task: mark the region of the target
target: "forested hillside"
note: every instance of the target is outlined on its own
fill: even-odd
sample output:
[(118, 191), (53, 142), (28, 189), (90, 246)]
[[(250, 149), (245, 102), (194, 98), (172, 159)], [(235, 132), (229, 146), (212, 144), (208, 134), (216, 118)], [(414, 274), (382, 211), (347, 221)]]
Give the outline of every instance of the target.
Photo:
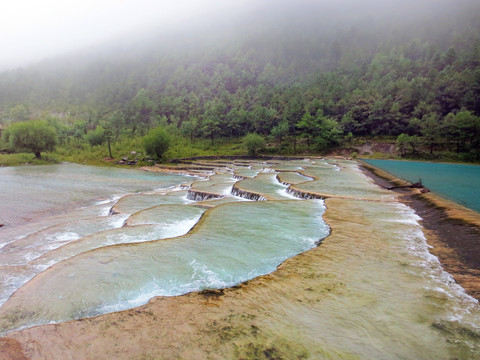
[(421, 148), (432, 154), (440, 150), (461, 153), (465, 159), (480, 160), (480, 3), (476, 1), (438, 1), (385, 2), (369, 7), (310, 2), (301, 5), (271, 2), (269, 6), (259, 6), (254, 13), (230, 14), (228, 18), (215, 18), (207, 25), (201, 20), (168, 32), (153, 31), (140, 37), (134, 36), (0, 74), (0, 118), (5, 127), (12, 122), (44, 117), (56, 126), (61, 141), (83, 137), (100, 125), (102, 130), (108, 128), (116, 138), (123, 134), (144, 135), (153, 127), (160, 125), (191, 139), (199, 138), (238, 137), (254, 132), (284, 145), (279, 151), (299, 141), (313, 151), (323, 151), (349, 141), (354, 137), (391, 136), (396, 138), (401, 153), (416, 152)]

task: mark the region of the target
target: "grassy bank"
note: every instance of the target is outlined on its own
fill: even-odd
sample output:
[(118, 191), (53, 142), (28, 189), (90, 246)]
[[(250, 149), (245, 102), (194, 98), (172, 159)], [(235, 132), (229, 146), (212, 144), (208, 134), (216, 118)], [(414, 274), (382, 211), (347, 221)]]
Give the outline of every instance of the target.
[(0, 167), (9, 166), (34, 165), (42, 165), (55, 163), (59, 163), (58, 157), (54, 154), (48, 154), (43, 156), (39, 159), (34, 156), (34, 154), (28, 153), (18, 153), (14, 154), (0, 154)]
[(475, 151), (458, 153), (444, 148), (438, 148), (431, 152), (430, 149), (420, 145), (413, 151), (410, 149), (402, 154), (398, 148), (396, 138), (383, 136), (384, 137), (375, 137), (355, 138), (349, 144), (345, 143), (338, 149), (334, 150), (335, 153), (355, 158), (383, 159), (398, 160), (426, 161), (435, 162), (458, 163), (480, 163), (480, 159)]
[(0, 154), (0, 166), (16, 166), (36, 164), (50, 164), (62, 162), (71, 162), (83, 164), (105, 166), (112, 166), (117, 165), (117, 161), (124, 159), (128, 161), (135, 161), (138, 166), (150, 165), (156, 161), (167, 162), (171, 159), (198, 156), (205, 156), (228, 155), (232, 156), (241, 155), (246, 155), (247, 151), (242, 144), (242, 139), (215, 139), (213, 146), (210, 140), (198, 139), (193, 142), (184, 138), (177, 138), (173, 139), (170, 147), (161, 160), (155, 160), (145, 154), (142, 143), (141, 138), (137, 137), (131, 138), (125, 137), (111, 144), (112, 158), (110, 158), (108, 148), (106, 144), (102, 145), (92, 146), (87, 143), (82, 142), (78, 143), (71, 143), (57, 146), (54, 152), (42, 153), (42, 157), (37, 160), (33, 154), (26, 153)]
[(109, 153), (107, 145), (91, 146), (87, 144), (83, 144), (76, 146), (62, 146), (57, 148), (55, 153), (61, 161), (65, 161), (95, 165), (111, 165), (122, 159), (129, 161), (136, 161), (138, 166), (150, 165), (154, 162), (167, 162), (172, 159), (196, 156), (232, 155), (244, 155), (246, 152), (242, 145), (241, 139), (217, 139), (212, 146), (211, 140), (197, 140), (193, 142), (183, 138), (174, 138), (169, 148), (162, 159), (153, 159), (145, 153), (142, 143), (141, 138), (124, 138), (111, 144), (112, 158), (109, 157)]
[[(73, 141), (57, 146), (54, 152), (42, 153), (42, 159), (36, 159), (33, 154), (24, 153), (12, 154), (0, 154), (0, 166), (18, 166), (28, 164), (48, 164), (66, 161), (83, 164), (106, 166), (112, 166), (117, 165), (117, 161), (124, 159), (128, 162), (133, 161), (139, 166), (151, 165), (154, 161), (167, 162), (171, 159), (207, 156), (230, 156), (247, 155), (248, 151), (243, 144), (243, 138), (216, 138), (212, 144), (211, 139), (191, 139), (173, 135), (170, 147), (161, 160), (151, 158), (145, 154), (141, 137), (132, 137), (124, 136), (111, 143), (112, 158), (110, 158), (107, 144), (93, 146), (84, 141), (75, 142)], [(446, 151), (437, 151), (432, 154), (421, 147), (416, 153), (407, 153), (402, 156), (397, 150), (394, 138), (386, 137), (374, 137), (372, 138), (357, 138), (336, 148), (326, 152), (319, 152), (307, 145), (306, 140), (299, 138), (295, 141), (269, 141), (264, 149), (258, 153), (265, 155), (296, 156), (311, 156), (338, 155), (355, 158), (408, 160), (458, 163), (480, 163), (479, 159), (468, 153), (459, 154)]]

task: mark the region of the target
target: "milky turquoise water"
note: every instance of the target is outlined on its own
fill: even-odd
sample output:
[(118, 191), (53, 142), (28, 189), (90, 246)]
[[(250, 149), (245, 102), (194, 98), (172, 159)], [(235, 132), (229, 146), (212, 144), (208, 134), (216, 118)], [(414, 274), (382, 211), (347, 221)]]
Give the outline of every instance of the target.
[[(250, 166), (221, 166), (208, 179), (133, 170), (101, 168), (71, 164), (53, 166), (2, 169), (0, 184), (6, 192), (0, 203), (0, 213), (6, 224), (0, 231), (0, 276), (3, 282), (0, 288), (0, 304), (19, 297), (22, 292), (29, 292), (29, 315), (6, 327), (12, 329), (30, 325), (64, 321), (139, 306), (155, 296), (174, 296), (197, 290), (232, 286), (260, 275), (274, 271), (278, 265), (288, 258), (311, 248), (328, 235), (329, 229), (321, 217), (325, 209), (322, 200), (292, 201), (293, 196), (286, 192), (287, 186), (278, 182), (275, 172), (266, 165), (256, 164), (258, 179), (250, 184), (253, 189), (275, 195), (275, 202), (256, 203), (230, 194), (239, 174), (250, 170)], [(209, 200), (198, 198), (194, 201), (187, 197), (187, 187), (195, 190), (217, 194), (216, 198)]]
[(58, 165), (11, 167), (0, 168), (0, 224), (11, 225), (25, 223), (43, 216), (70, 210), (77, 209), (82, 206), (92, 205), (93, 202), (107, 201), (116, 196), (168, 187), (191, 181), (191, 177), (179, 175), (170, 175), (151, 173), (139, 170), (98, 167), (73, 164), (69, 163)]
[(480, 165), (453, 164), (407, 161), (385, 160), (380, 160), (366, 159), (365, 162), (377, 167), (383, 169), (392, 174), (413, 183), (421, 179), (423, 184), (432, 191), (448, 199), (467, 207), (480, 212)]
[[(197, 178), (124, 169), (100, 168), (68, 164), (54, 166), (0, 169), (0, 217), (6, 224), (0, 231), (0, 335), (36, 325), (55, 323), (136, 307), (156, 296), (176, 296), (194, 291), (229, 287), (274, 271), (285, 260), (316, 247), (325, 252), (323, 262), (328, 275), (341, 280), (342, 289), (325, 288), (316, 295), (324, 305), (308, 317), (315, 331), (311, 334), (327, 348), (350, 354), (352, 359), (480, 359), (480, 311), (477, 301), (466, 294), (442, 268), (437, 259), (430, 254), (418, 217), (412, 209), (398, 202), (394, 194), (377, 186), (361, 172), (356, 161), (315, 159), (291, 162), (215, 164), (215, 173), (209, 178)], [(323, 219), (327, 201), (295, 198), (292, 194), (302, 190), (339, 198), (346, 211), (339, 222), (375, 230), (355, 233), (338, 243), (329, 240), (330, 229)], [(217, 195), (214, 199), (186, 196), (191, 189)], [(250, 201), (249, 192), (261, 195), (264, 201)], [(232, 194), (233, 186), (244, 191), (241, 198)], [(298, 311), (301, 318), (303, 304), (298, 304)]]

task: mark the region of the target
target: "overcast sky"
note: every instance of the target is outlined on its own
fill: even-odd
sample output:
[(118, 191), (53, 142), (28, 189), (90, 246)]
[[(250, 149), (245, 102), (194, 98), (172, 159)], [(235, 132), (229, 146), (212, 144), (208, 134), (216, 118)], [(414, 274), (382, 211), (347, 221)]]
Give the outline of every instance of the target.
[(166, 27), (179, 23), (184, 22), (193, 17), (206, 17), (226, 11), (238, 11), (254, 1), (251, 0), (8, 0), (3, 2), (0, 8), (0, 70), (10, 67), (15, 67), (37, 61), (43, 58), (107, 40), (124, 33), (138, 32), (151, 26)]
[(325, 10), (331, 7), (338, 8), (342, 14), (347, 8), (351, 11), (369, 9), (376, 13), (397, 13), (399, 6), (410, 8), (412, 14), (419, 13), (420, 4), (426, 5), (426, 9), (441, 8), (446, 4), (462, 1), (480, 1), (477, 0), (300, 0), (4, 0), (0, 9), (0, 71), (37, 62), (42, 59), (110, 40), (124, 34), (141, 33), (154, 26), (158, 28), (167, 28), (177, 24), (182, 25), (192, 19), (200, 19), (208, 23), (217, 16), (234, 16), (245, 11), (251, 11), (268, 3), (271, 8), (279, 8), (286, 3), (302, 11), (302, 4), (315, 4)]

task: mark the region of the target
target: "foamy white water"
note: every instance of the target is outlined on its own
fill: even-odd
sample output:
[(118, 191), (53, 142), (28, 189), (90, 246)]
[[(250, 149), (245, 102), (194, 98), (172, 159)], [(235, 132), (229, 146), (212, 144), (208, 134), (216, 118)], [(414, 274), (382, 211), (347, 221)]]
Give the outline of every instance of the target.
[[(277, 171), (265, 164), (256, 164), (250, 168), (232, 166), (204, 181), (195, 181), (191, 188), (221, 195), (224, 199), (207, 201), (200, 207), (186, 198), (186, 189), (169, 184), (164, 187), (137, 179), (130, 183), (144, 191), (130, 188), (118, 198), (113, 198), (118, 191), (83, 200), (82, 209), (60, 213), (52, 208), (28, 224), (0, 230), (0, 259), (7, 261), (0, 268), (0, 276), (5, 280), (0, 291), (0, 326), (6, 333), (14, 329), (90, 316), (139, 306), (155, 296), (175, 296), (197, 290), (228, 287), (273, 271), (286, 259), (313, 248), (331, 231), (323, 221), (324, 203), (318, 200), (291, 201), (286, 186), (276, 179)], [(353, 198), (342, 202), (347, 209), (341, 221), (374, 225), (375, 232), (353, 234), (343, 242), (331, 243), (328, 237), (317, 251), (325, 251), (324, 264), (327, 275), (341, 284), (340, 289), (325, 289), (322, 310), (314, 319), (318, 328), (319, 320), (323, 331), (314, 335), (331, 348), (339, 347), (361, 359), (434, 359), (473, 358), (479, 355), (479, 305), (444, 270), (436, 257), (431, 255), (417, 215), (411, 208), (397, 202), (395, 196), (377, 187), (360, 172), (355, 162), (339, 161), (335, 165), (323, 160), (278, 162), (273, 167), (293, 174), (284, 176), (306, 190)], [(229, 193), (234, 182), (238, 187), (270, 199), (264, 202), (227, 203), (236, 200)], [(236, 181), (229, 169), (248, 174), (256, 177)], [(118, 211), (120, 215), (101, 216), (108, 206)], [(213, 208), (204, 213), (206, 202)], [(109, 185), (112, 180), (105, 175), (104, 179)], [(48, 172), (45, 180), (52, 181)]]

